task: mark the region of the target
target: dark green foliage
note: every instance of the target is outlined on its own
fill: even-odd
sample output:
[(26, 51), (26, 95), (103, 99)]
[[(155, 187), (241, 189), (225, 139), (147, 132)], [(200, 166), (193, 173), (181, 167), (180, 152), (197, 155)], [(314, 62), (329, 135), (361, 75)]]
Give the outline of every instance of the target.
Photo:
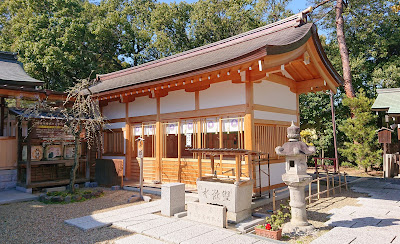
[(371, 110), (373, 99), (366, 97), (366, 93), (361, 88), (356, 97), (352, 99), (346, 98), (343, 99), (344, 106), (348, 106), (352, 111), (354, 116), (343, 121), (339, 127), (339, 130), (343, 131), (349, 141), (344, 142), (343, 148), (339, 151), (352, 162), (356, 162), (359, 167), (363, 167), (365, 171), (372, 166), (381, 164), (382, 160), (381, 156), (382, 150), (379, 149), (379, 144), (377, 138), (377, 134), (376, 130), (378, 129), (376, 125), (377, 116), (372, 113)]

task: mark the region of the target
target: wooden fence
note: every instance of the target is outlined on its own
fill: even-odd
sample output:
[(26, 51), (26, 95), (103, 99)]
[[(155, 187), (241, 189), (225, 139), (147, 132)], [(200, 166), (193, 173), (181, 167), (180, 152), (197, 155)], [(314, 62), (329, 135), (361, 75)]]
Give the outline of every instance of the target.
[[(308, 191), (308, 196), (304, 198), (310, 204), (311, 204), (314, 197), (316, 197), (318, 201), (321, 197), (321, 195), (326, 194), (326, 197), (330, 197), (330, 192), (332, 192), (332, 196), (334, 196), (336, 192), (336, 189), (339, 188), (339, 192), (341, 192), (342, 188), (343, 185), (348, 191), (348, 187), (346, 177), (346, 173), (339, 173), (337, 174), (330, 175), (328, 174), (324, 177), (319, 177), (316, 179), (312, 180), (309, 184)], [(273, 208), (273, 212), (276, 213), (276, 194), (279, 193), (284, 192), (289, 190), (290, 189), (286, 187), (286, 188), (278, 190), (273, 190), (272, 198)], [(326, 182), (326, 190), (321, 191), (321, 180), (327, 181)], [(312, 186), (313, 182), (317, 184), (317, 188), (316, 193), (312, 194)], [(341, 179), (343, 175), (344, 178), (343, 183)], [(337, 177), (337, 181), (335, 181), (335, 177)]]

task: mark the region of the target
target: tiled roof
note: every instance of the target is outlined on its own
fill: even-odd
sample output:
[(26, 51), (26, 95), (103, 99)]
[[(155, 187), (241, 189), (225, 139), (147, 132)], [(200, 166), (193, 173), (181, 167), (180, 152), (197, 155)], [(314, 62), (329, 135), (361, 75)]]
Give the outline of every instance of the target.
[(92, 93), (98, 93), (115, 89), (164, 79), (212, 67), (229, 61), (248, 56), (259, 50), (263, 50), (266, 55), (270, 55), (288, 52), (297, 48), (306, 42), (311, 35), (312, 31), (316, 32), (315, 27), (312, 23), (308, 23), (300, 25), (301, 21), (300, 16), (302, 15), (297, 14), (278, 22), (268, 25), (207, 45), (168, 57), (123, 70), (103, 75), (97, 76), (100, 82), (91, 88)]
[(43, 81), (38, 80), (31, 77), (25, 72), (21, 63), (17, 61), (16, 53), (4, 52), (0, 51), (0, 86), (6, 85), (15, 86), (22, 86), (31, 87), (43, 85)]
[(387, 111), (388, 114), (400, 114), (400, 88), (394, 88), (392, 89), (377, 89), (378, 96), (377, 97), (373, 105), (372, 105), (371, 109), (376, 111), (383, 110)]

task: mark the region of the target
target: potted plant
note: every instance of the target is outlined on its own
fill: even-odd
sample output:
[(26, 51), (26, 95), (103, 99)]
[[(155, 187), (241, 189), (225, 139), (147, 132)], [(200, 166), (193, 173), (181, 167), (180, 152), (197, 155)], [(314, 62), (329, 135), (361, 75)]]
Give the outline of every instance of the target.
[(282, 205), (281, 204), (281, 209), (276, 212), (277, 213), (270, 216), (272, 217), (267, 217), (266, 220), (266, 224), (262, 225), (256, 225), (255, 230), (256, 234), (261, 236), (266, 237), (271, 239), (280, 240), (282, 236), (282, 231), (281, 227), (290, 216), (290, 210), (288, 206)]

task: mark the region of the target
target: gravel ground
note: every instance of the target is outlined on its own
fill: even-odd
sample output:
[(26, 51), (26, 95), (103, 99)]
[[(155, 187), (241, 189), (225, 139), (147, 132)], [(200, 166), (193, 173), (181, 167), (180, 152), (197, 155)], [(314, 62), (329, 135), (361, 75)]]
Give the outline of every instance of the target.
[[(0, 205), (0, 243), (110, 243), (110, 240), (125, 236), (131, 235), (133, 233), (116, 228), (102, 228), (84, 232), (75, 227), (70, 226), (65, 224), (63, 220), (80, 217), (92, 214), (143, 203), (144, 202), (131, 203), (127, 204), (127, 201), (134, 192), (121, 190), (119, 191), (110, 191), (109, 188), (103, 188), (105, 195), (102, 197), (88, 200), (84, 202), (80, 202), (68, 204), (46, 204), (36, 201)], [(155, 199), (159, 199), (159, 196), (148, 195)]]

